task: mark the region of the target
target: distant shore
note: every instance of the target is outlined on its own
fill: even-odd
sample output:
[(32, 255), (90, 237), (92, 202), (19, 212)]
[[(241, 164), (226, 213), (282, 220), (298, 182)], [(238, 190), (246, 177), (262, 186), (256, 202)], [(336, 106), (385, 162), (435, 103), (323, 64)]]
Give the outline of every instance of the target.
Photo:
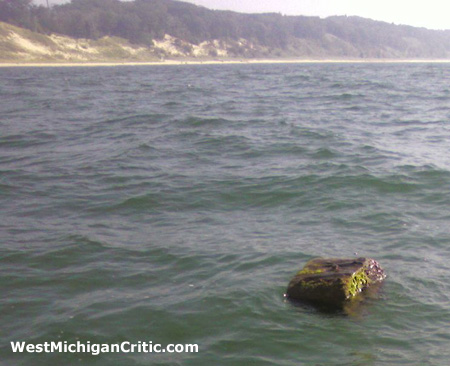
[(0, 67), (104, 67), (127, 66), (154, 66), (173, 65), (177, 66), (184, 65), (209, 65), (232, 64), (274, 64), (329, 63), (450, 63), (450, 59), (244, 59), (240, 60), (172, 60), (149, 62), (137, 62), (133, 61), (129, 62), (67, 62), (44, 62), (40, 63), (36, 62), (0, 62)]

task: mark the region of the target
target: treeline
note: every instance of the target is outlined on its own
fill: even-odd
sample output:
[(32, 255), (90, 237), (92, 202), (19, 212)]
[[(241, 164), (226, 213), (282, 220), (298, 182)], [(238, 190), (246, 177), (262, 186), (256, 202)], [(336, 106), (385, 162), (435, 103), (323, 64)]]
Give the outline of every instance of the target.
[(234, 40), (245, 39), (261, 46), (285, 50), (294, 47), (299, 39), (322, 45), (327, 36), (331, 36), (360, 51), (359, 57), (383, 57), (383, 50), (394, 50), (399, 54), (411, 57), (447, 57), (450, 53), (450, 31), (436, 31), (406, 26), (401, 26), (355, 17), (332, 17), (324, 19), (302, 16), (284, 16), (275, 13), (265, 14), (244, 14), (228, 11), (214, 11), (188, 3), (170, 0), (139, 0), (122, 2), (118, 0), (73, 0), (69, 3), (50, 7), (36, 6), (29, 0), (0, 0), (0, 20), (31, 29), (43, 33), (58, 33), (77, 38), (96, 39), (105, 36), (118, 36), (137, 44), (152, 45), (152, 39), (162, 39), (166, 33), (193, 44), (211, 40)]
[(285, 45), (287, 40), (287, 34), (283, 27), (284, 17), (276, 14), (264, 15), (246, 15), (233, 12), (219, 11), (214, 11), (188, 3), (169, 0), (138, 0), (132, 1), (106, 0), (74, 0), (66, 4), (53, 6), (49, 9), (43, 6), (33, 6), (31, 0), (0, 0), (0, 20), (24, 27), (36, 31), (46, 33), (58, 33), (77, 38), (96, 39), (107, 35), (122, 37), (134, 43), (151, 44), (152, 40), (161, 38), (168, 34), (194, 44), (207, 40), (220, 39), (232, 39), (236, 40), (242, 38), (255, 40), (264, 45), (281, 46)]

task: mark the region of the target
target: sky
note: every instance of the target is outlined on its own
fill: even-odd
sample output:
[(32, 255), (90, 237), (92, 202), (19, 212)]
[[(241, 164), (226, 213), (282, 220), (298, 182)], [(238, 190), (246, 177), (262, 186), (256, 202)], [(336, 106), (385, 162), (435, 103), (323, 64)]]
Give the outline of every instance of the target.
[[(335, 15), (355, 15), (376, 20), (380, 20), (397, 24), (403, 24), (432, 29), (450, 29), (450, 0), (444, 0), (323, 0), (203, 0), (183, 0), (212, 9), (230, 10), (249, 13), (274, 12), (286, 15), (304, 15), (325, 17)], [(50, 4), (67, 2), (67, 0), (49, 0)], [(39, 4), (45, 4), (47, 0), (33, 0)]]

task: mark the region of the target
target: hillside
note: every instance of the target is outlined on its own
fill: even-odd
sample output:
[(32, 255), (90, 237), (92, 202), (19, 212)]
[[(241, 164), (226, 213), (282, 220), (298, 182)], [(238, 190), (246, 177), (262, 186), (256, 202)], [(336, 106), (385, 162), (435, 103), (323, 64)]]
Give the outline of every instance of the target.
[(6, 63), (77, 62), (154, 62), (169, 59), (183, 60), (188, 59), (206, 60), (211, 58), (212, 53), (218, 57), (227, 58), (226, 50), (227, 44), (219, 42), (204, 42), (199, 45), (193, 45), (167, 35), (162, 40), (155, 40), (153, 46), (141, 46), (131, 43), (123, 38), (107, 36), (95, 40), (89, 39), (77, 39), (56, 34), (46, 35), (34, 32), (5, 23), (0, 22), (0, 63)]
[(45, 35), (37, 33), (5, 23), (0, 22), (0, 62), (14, 62), (18, 63), (29, 62), (85, 62), (106, 61), (129, 60), (151, 60), (153, 55), (146, 49), (130, 45), (126, 40), (111, 37), (107, 37), (97, 40), (92, 40), (74, 39), (66, 36), (56, 35)]
[(154, 61), (168, 58), (191, 59), (309, 58), (322, 59), (450, 59), (450, 31), (437, 31), (397, 25), (356, 17), (331, 17), (324, 19), (302, 16), (283, 16), (279, 14), (243, 14), (226, 11), (215, 11), (183, 2), (168, 0), (139, 0), (123, 2), (116, 0), (73, 0), (67, 4), (46, 8), (31, 5), (30, 0), (0, 0), (0, 20), (6, 22), (0, 26), (0, 61)]

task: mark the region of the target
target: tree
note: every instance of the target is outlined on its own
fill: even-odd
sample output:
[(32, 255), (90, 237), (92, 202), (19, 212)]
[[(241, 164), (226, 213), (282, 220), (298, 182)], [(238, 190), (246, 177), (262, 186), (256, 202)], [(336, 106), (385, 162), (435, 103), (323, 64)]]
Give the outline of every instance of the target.
[(28, 27), (31, 25), (31, 14), (30, 9), (32, 0), (0, 0), (0, 20), (6, 22), (15, 24), (19, 26)]

